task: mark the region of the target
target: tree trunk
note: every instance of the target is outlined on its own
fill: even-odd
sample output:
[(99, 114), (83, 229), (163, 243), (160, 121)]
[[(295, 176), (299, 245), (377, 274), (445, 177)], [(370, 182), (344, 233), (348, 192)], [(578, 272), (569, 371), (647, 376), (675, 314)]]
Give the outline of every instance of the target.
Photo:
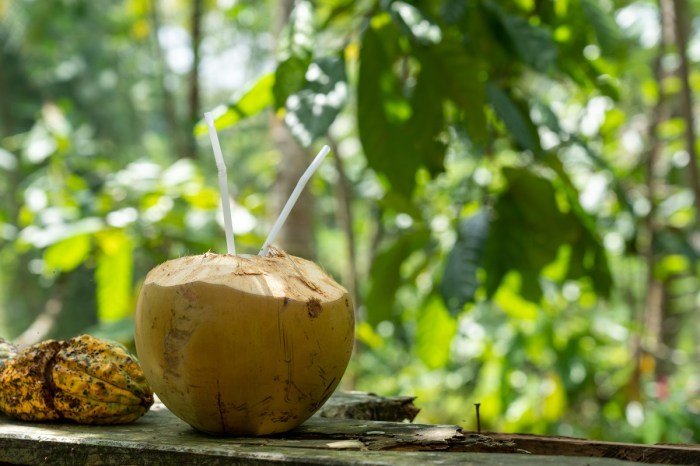
[(645, 166), (647, 197), (650, 208), (645, 220), (647, 239), (646, 243), (643, 247), (647, 270), (645, 306), (641, 321), (642, 327), (634, 348), (635, 358), (637, 362), (636, 369), (631, 381), (633, 399), (640, 398), (641, 377), (647, 374), (649, 369), (645, 361), (652, 360), (656, 363), (656, 358), (663, 317), (663, 283), (655, 277), (655, 271), (658, 260), (658, 223), (656, 219), (657, 193), (658, 182), (656, 172), (662, 149), (662, 142), (658, 135), (658, 128), (661, 123), (668, 118), (668, 110), (665, 97), (662, 89), (662, 82), (664, 75), (662, 62), (672, 30), (668, 8), (668, 0), (660, 0), (660, 23), (662, 35), (658, 48), (658, 52), (653, 65), (654, 76), (658, 90), (658, 99), (652, 111), (648, 128), (648, 151), (646, 155)]
[(5, 82), (10, 80), (4, 76), (4, 71), (9, 65), (5, 63), (3, 51), (0, 51), (0, 138), (11, 134), (11, 128), (14, 128), (14, 120), (10, 105), (10, 100), (6, 97), (5, 88), (10, 86), (6, 86)]
[[(270, 135), (281, 155), (276, 180), (269, 197), (269, 216), (273, 221), (282, 209), (293, 189), (310, 162), (310, 154), (296, 141), (280, 118), (273, 114), (270, 118)], [(308, 186), (302, 193), (297, 203), (288, 218), (277, 239), (278, 246), (292, 254), (312, 260), (316, 260), (314, 234), (314, 199)], [(294, 5), (293, 0), (280, 0), (277, 4), (275, 27), (274, 33), (277, 40), (288, 19)]]
[(691, 18), (688, 4), (686, 0), (671, 0), (673, 4), (673, 19), (675, 44), (679, 58), (679, 66), (676, 72), (682, 83), (681, 94), (680, 111), (685, 123), (685, 131), (686, 147), (689, 157), (688, 173), (689, 183), (695, 197), (696, 219), (696, 227), (700, 222), (700, 180), (698, 172), (695, 129), (695, 122), (693, 112), (693, 98), (689, 80), (690, 73), (687, 52), (687, 47)]
[(200, 118), (200, 96), (199, 73), (201, 34), (201, 25), (203, 13), (203, 0), (193, 0), (191, 16), (191, 34), (193, 57), (192, 69), (190, 73), (188, 96), (188, 124), (185, 133), (187, 140), (187, 149), (186, 156), (195, 158), (197, 154), (197, 147), (193, 132), (193, 128)]
[[(301, 147), (291, 134), (282, 120), (273, 114), (270, 118), (270, 128), (271, 136), (277, 148), (281, 154), (276, 180), (271, 192), (269, 205), (271, 209), (268, 214), (273, 221), (281, 211), (301, 176), (310, 163), (310, 157), (307, 151)], [(312, 260), (316, 260), (314, 234), (314, 200), (308, 185), (301, 194), (295, 206), (281, 230), (277, 238), (277, 245), (291, 254)]]
[[(677, 109), (685, 124), (684, 138), (689, 160), (687, 172), (689, 186), (695, 198), (695, 214), (696, 222), (692, 229), (697, 230), (700, 219), (700, 180), (698, 176), (695, 125), (695, 119), (693, 113), (693, 97), (689, 82), (689, 66), (687, 54), (687, 48), (690, 26), (689, 6), (687, 0), (660, 0), (660, 7), (664, 25), (662, 37), (667, 50), (675, 47), (679, 65), (674, 71), (675, 76), (681, 81), (681, 93)], [(668, 379), (675, 369), (672, 357), (682, 322), (696, 307), (692, 298), (688, 299), (688, 294), (684, 282), (692, 278), (685, 274), (674, 274), (663, 279), (659, 315), (655, 322), (655, 377), (658, 397), (663, 400), (669, 397)]]
[(692, 112), (692, 98), (688, 76), (688, 63), (686, 54), (688, 23), (686, 2), (682, 0), (659, 0), (661, 23), (661, 43), (659, 47), (659, 56), (655, 65), (655, 76), (659, 90), (659, 100), (654, 110), (650, 127), (650, 150), (647, 162), (647, 184), (651, 209), (647, 218), (647, 228), (649, 232), (649, 242), (646, 255), (648, 268), (647, 285), (648, 283), (644, 325), (645, 339), (643, 343), (644, 349), (653, 361), (653, 375), (656, 382), (657, 396), (661, 401), (669, 397), (668, 377), (674, 372), (672, 357), (683, 317), (693, 309), (693, 300), (686, 300), (683, 289), (684, 275), (675, 274), (667, 277), (658, 277), (655, 273), (659, 259), (664, 253), (657, 240), (661, 228), (655, 219), (658, 181), (655, 176), (655, 168), (661, 153), (661, 143), (656, 133), (659, 124), (669, 117), (670, 110), (663, 93), (661, 83), (664, 76), (661, 64), (662, 57), (675, 47), (679, 57), (679, 66), (673, 73), (682, 81), (682, 91), (678, 109), (686, 124), (685, 136), (686, 148), (690, 157), (689, 172), (690, 184), (696, 199), (696, 218), (700, 218), (700, 186), (698, 180), (695, 141), (694, 118)]
[(356, 241), (353, 228), (352, 199), (352, 188), (346, 173), (342, 157), (337, 143), (329, 134), (328, 138), (330, 147), (333, 152), (333, 157), (338, 176), (337, 191), (338, 207), (336, 213), (337, 220), (346, 237), (346, 250), (347, 256), (346, 265), (342, 273), (343, 282), (353, 298), (356, 307), (359, 307), (359, 298), (357, 288)]
[(657, 363), (655, 367), (656, 382), (662, 385), (659, 389), (661, 398), (666, 398), (670, 395), (667, 385), (668, 379), (676, 369), (672, 357), (676, 346), (677, 338), (681, 328), (683, 320), (688, 317), (694, 306), (694, 299), (696, 284), (691, 289), (686, 285), (691, 278), (684, 274), (674, 274), (664, 279), (663, 294), (663, 319), (660, 326), (660, 341), (657, 353)]
[[(17, 335), (27, 328), (38, 314), (48, 296), (47, 290), (39, 286), (37, 276), (29, 271), (29, 263), (34, 258), (32, 254), (19, 254), (14, 247), (8, 245), (0, 250), (0, 264), (2, 264), (2, 275), (0, 279), (0, 293), (3, 297), (0, 307), (0, 330), (7, 333), (1, 336), (12, 337)], [(32, 82), (25, 68), (22, 56), (11, 47), (0, 47), (0, 139), (29, 130), (35, 121), (26, 118), (28, 111), (21, 111), (24, 105), (34, 113), (39, 112), (45, 99), (44, 88), (37, 88)], [(7, 221), (16, 223), (21, 205), (18, 196), (22, 179), (26, 175), (18, 162), (17, 168), (4, 174), (5, 178), (0, 187), (3, 198), (2, 211)], [(0, 26), (0, 43), (4, 44), (7, 36), (1, 23)], [(14, 151), (17, 147), (7, 147)]]
[(158, 32), (162, 24), (159, 6), (159, 0), (151, 0), (150, 5), (149, 17), (151, 24), (151, 40), (153, 44), (153, 52), (157, 70), (157, 78), (160, 88), (163, 117), (166, 125), (166, 136), (171, 150), (179, 158), (186, 157), (188, 152), (183, 142), (183, 129), (180, 125), (177, 109), (173, 95), (168, 85), (168, 67), (165, 59), (164, 52), (158, 37)]

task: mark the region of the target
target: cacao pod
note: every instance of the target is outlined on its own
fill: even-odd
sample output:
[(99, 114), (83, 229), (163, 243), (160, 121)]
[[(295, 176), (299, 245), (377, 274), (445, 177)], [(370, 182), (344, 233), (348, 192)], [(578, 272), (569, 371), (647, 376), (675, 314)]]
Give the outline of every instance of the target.
[(13, 358), (8, 360), (0, 373), (0, 410), (9, 416), (28, 421), (43, 421), (65, 419), (87, 424), (116, 424), (134, 421), (147, 412), (153, 402), (153, 395), (137, 362), (119, 345), (85, 335), (63, 341), (46, 341), (22, 350)]

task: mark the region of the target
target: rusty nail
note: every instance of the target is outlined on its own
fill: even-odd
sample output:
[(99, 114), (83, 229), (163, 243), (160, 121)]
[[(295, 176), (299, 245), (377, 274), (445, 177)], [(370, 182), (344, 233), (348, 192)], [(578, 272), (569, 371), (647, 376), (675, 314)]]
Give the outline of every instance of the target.
[(474, 403), (475, 408), (476, 410), (477, 430), (478, 433), (481, 433), (480, 412), (479, 414), (480, 403)]

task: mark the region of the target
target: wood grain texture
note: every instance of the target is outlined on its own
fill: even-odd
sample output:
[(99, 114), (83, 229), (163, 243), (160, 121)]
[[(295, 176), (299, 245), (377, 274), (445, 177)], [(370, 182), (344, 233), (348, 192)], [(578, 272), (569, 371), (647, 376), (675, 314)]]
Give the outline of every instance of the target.
[[(589, 442), (588, 447), (564, 448), (567, 441), (577, 445), (587, 442), (575, 439), (497, 434), (481, 435), (462, 431), (458, 426), (412, 424), (408, 423), (351, 419), (335, 419), (316, 415), (300, 427), (290, 432), (269, 437), (216, 437), (199, 433), (169, 412), (165, 406), (157, 402), (149, 413), (135, 423), (121, 426), (91, 426), (63, 423), (24, 423), (0, 416), (0, 464), (105, 465), (168, 465), (172, 464), (233, 465), (272, 465), (277, 464), (322, 465), (402, 465), (406, 464), (477, 465), (570, 465), (619, 466), (639, 463), (600, 457), (600, 452), (613, 452), (615, 444), (606, 443), (607, 450), (594, 448), (599, 442)], [(679, 447), (631, 445), (651, 449), (658, 452), (675, 450)], [(677, 464), (697, 464), (700, 458), (696, 456)], [(526, 446), (534, 449), (539, 455), (522, 452)], [(362, 402), (362, 393), (351, 396), (356, 402)], [(637, 458), (648, 461), (652, 456)], [(378, 402), (371, 396), (366, 401)], [(663, 460), (663, 455), (654, 457)]]
[(667, 444), (649, 445), (622, 443), (553, 436), (542, 436), (521, 434), (484, 433), (495, 440), (507, 440), (512, 442), (519, 448), (527, 450), (534, 454), (616, 458), (646, 463), (663, 464), (700, 464), (700, 445), (683, 445)]
[(336, 392), (324, 405), (317, 414), (322, 417), (332, 418), (353, 419), (401, 422), (405, 420), (411, 422), (420, 411), (414, 404), (415, 397), (411, 396), (383, 397), (372, 393), (353, 391), (349, 392)]

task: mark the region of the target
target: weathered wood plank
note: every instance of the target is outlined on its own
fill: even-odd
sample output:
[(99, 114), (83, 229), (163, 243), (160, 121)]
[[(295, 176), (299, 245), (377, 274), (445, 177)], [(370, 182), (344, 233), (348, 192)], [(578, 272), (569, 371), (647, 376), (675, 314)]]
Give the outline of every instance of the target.
[(277, 464), (322, 465), (400, 465), (416, 463), (450, 465), (575, 465), (620, 466), (635, 463), (603, 458), (572, 458), (520, 454), (486, 453), (481, 451), (516, 451), (509, 442), (495, 442), (482, 436), (464, 435), (457, 426), (434, 426), (374, 421), (313, 418), (296, 430), (282, 435), (262, 438), (228, 438), (208, 436), (195, 431), (171, 413), (159, 402), (148, 414), (134, 424), (119, 426), (89, 426), (60, 423), (31, 424), (13, 421), (0, 416), (0, 462), (31, 464), (79, 465), (144, 465), (197, 464), (208, 465), (231, 464), (272, 465)]
[[(486, 433), (487, 438), (502, 441), (513, 442), (513, 446), (534, 454), (615, 458), (640, 462), (666, 464), (700, 464), (700, 445), (645, 445), (598, 441), (566, 437), (519, 434)], [(413, 404), (415, 397), (383, 397), (364, 392), (341, 392), (333, 395), (320, 415), (327, 417), (391, 421), (412, 420), (419, 411)]]
[(564, 437), (521, 434), (485, 433), (491, 438), (504, 441), (511, 441), (520, 448), (535, 454), (551, 454), (569, 456), (602, 457), (621, 459), (648, 463), (667, 464), (700, 464), (700, 445), (676, 445), (670, 444), (646, 445), (611, 442)]
[(401, 422), (405, 420), (413, 421), (420, 410), (413, 403), (415, 396), (384, 397), (365, 392), (352, 391), (350, 392), (337, 392), (328, 400), (317, 414), (318, 416), (331, 418), (354, 419)]

